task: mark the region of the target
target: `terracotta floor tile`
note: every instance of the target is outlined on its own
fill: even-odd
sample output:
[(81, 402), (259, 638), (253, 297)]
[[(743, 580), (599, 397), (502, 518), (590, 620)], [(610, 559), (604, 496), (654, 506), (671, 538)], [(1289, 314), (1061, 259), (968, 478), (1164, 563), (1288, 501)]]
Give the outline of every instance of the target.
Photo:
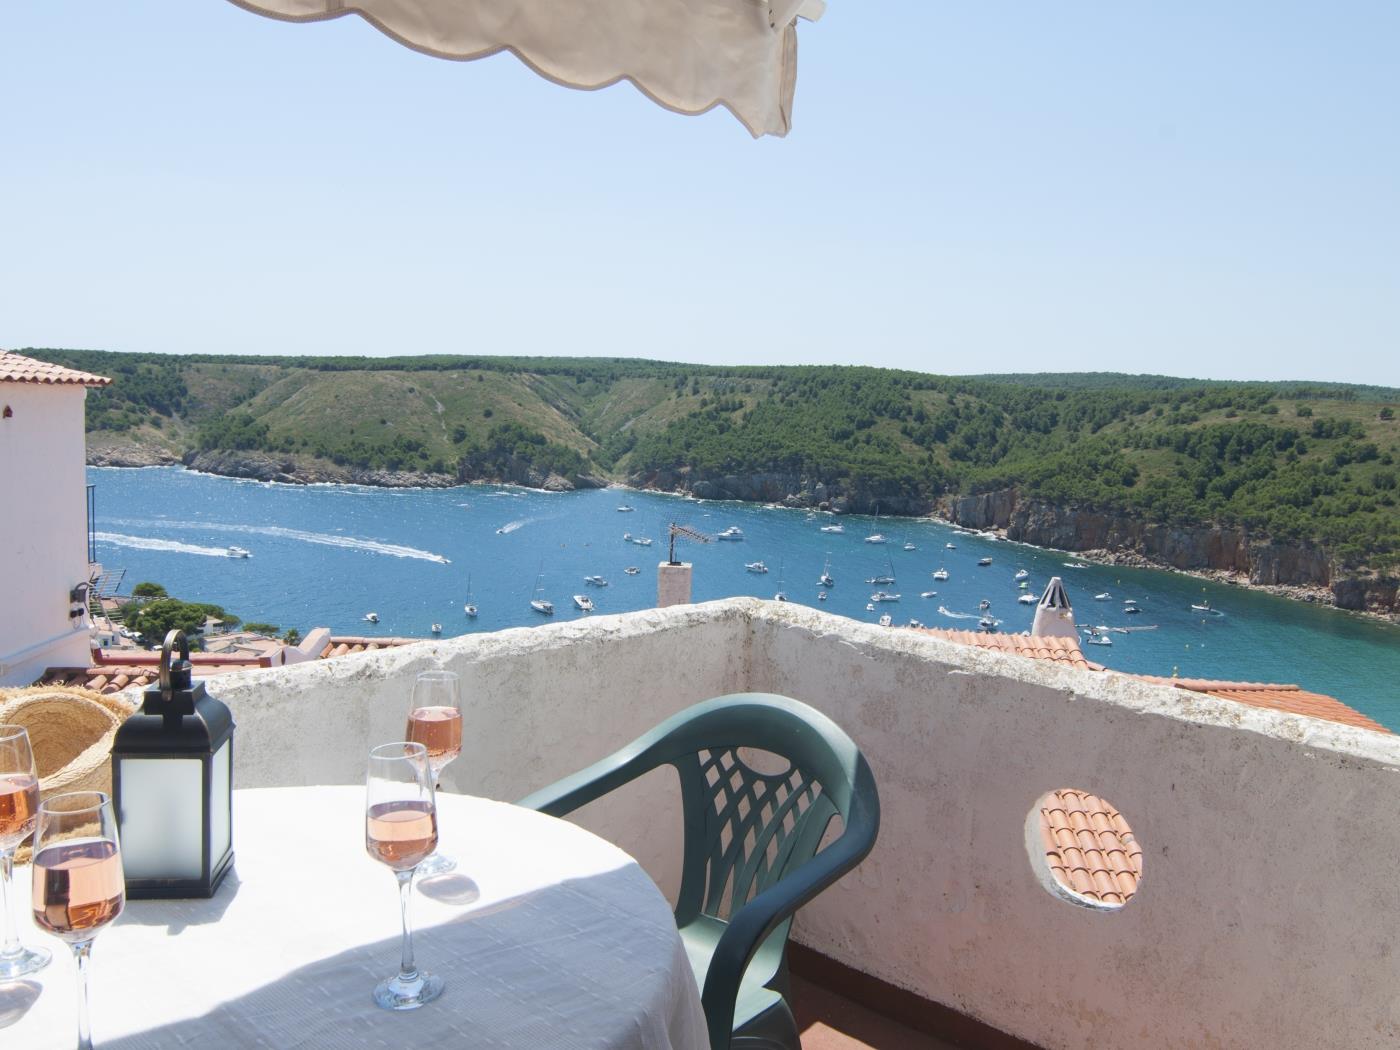
[(954, 1050), (952, 1045), (909, 1028), (853, 1002), (826, 988), (797, 977), (792, 978), (792, 1004), (802, 1038), (802, 1050)]

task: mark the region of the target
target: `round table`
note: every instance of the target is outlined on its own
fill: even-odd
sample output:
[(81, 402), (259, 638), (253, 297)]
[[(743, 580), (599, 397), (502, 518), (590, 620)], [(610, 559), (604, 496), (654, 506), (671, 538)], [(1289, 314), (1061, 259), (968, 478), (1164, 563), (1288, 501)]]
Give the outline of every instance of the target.
[[(466, 796), (438, 795), (441, 846), (458, 861), (457, 873), (419, 881), (412, 904), (417, 963), (447, 980), (443, 997), (413, 1012), (392, 1013), (372, 1004), (372, 986), (397, 970), (400, 930), (395, 878), (363, 851), (363, 787), (245, 789), (234, 793), (235, 869), (211, 901), (129, 901), (122, 916), (96, 939), (91, 970), (93, 1042), (106, 1050), (182, 1047), (348, 1048), (355, 1047), (707, 1050), (708, 1040), (696, 984), (668, 905), (650, 878), (624, 852), (574, 825), (511, 805)], [(0, 1046), (70, 1050), (75, 1040), (75, 969), (66, 947), (22, 919), (22, 937), (53, 949), (54, 962), (22, 983), (0, 984)], [(29, 869), (16, 869), (16, 897), (29, 899)]]

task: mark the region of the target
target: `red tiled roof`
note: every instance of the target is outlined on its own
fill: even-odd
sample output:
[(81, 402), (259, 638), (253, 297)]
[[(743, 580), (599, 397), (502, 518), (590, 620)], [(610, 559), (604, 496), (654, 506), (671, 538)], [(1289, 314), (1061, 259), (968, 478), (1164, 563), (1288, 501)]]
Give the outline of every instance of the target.
[[(34, 684), (54, 686), (82, 688), (101, 693), (114, 693), (131, 688), (145, 688), (158, 678), (158, 666), (150, 663), (112, 663), (83, 668), (51, 668)], [(194, 670), (197, 677), (206, 678), (218, 674), (259, 668), (267, 665), (258, 661), (238, 661), (226, 660), (213, 663), (196, 660)]]
[(14, 382), (53, 385), (76, 385), (88, 387), (102, 387), (111, 384), (111, 379), (23, 356), (15, 353), (0, 351), (0, 382)]
[(928, 634), (961, 644), (1033, 658), (1063, 663), (1085, 670), (1103, 670), (1102, 666), (1087, 660), (1083, 654), (1077, 638), (1018, 634), (1003, 634), (936, 628), (915, 628)]
[(1047, 863), (1052, 874), (1061, 885), (1079, 895), (1102, 904), (1122, 906), (1136, 893), (1143, 868), (1143, 854), (1129, 826), (1118, 811), (1097, 796), (1075, 790), (1060, 790), (1049, 793), (1041, 809), (1040, 824)]
[(1175, 679), (1155, 676), (1137, 675), (1141, 679), (1251, 705), (1256, 707), (1316, 718), (1390, 734), (1389, 729), (1331, 696), (1303, 690), (1299, 685), (1238, 682), (1195, 679)]
[(319, 655), (319, 659), (327, 659), (353, 653), (391, 648), (418, 642), (424, 639), (392, 637), (377, 637), (332, 636)]

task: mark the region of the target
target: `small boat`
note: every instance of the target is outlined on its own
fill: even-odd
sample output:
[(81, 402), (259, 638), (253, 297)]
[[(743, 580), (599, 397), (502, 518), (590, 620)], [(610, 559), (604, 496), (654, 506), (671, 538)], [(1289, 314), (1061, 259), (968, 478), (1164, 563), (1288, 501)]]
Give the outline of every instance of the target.
[(783, 563), (780, 562), (779, 578), (777, 590), (774, 596), (774, 601), (785, 602), (790, 601), (784, 589), (784, 570)]
[(230, 558), (241, 559), (245, 559), (250, 557), (250, 553), (248, 550), (238, 546), (229, 546), (226, 551), (226, 556)]
[(541, 597), (540, 593), (542, 586), (543, 573), (541, 571), (537, 576), (537, 581), (534, 590), (533, 596), (530, 601), (530, 607), (535, 611), (544, 615), (553, 615), (554, 609), (552, 603), (548, 600)]
[(993, 618), (988, 616), (984, 616), (978, 620), (978, 626), (985, 632), (991, 633), (996, 631), (998, 621)]
[(986, 567), (991, 565), (994, 560), (990, 557), (984, 557), (979, 559), (977, 563), (979, 567)]
[(640, 570), (637, 566), (629, 566), (624, 568), (624, 574), (631, 576), (635, 576), (639, 574)]
[(1026, 593), (1018, 596), (1017, 602), (1025, 605), (1036, 604), (1038, 600), (1034, 594)]
[(878, 575), (874, 577), (867, 578), (865, 582), (872, 585), (886, 585), (896, 583), (894, 575)]
[(747, 572), (759, 574), (766, 574), (769, 570), (762, 560), (744, 564)]
[(633, 512), (635, 508), (629, 505), (625, 504), (621, 504), (616, 508), (617, 512)]
[(741, 529), (736, 526), (730, 526), (716, 534), (716, 539), (724, 541), (742, 541), (744, 538), (744, 534)]
[(1210, 605), (1209, 601), (1204, 601), (1199, 604), (1192, 604), (1190, 608), (1194, 611), (1206, 613), (1215, 616), (1221, 616), (1225, 615), (1222, 611)]
[(829, 588), (834, 586), (835, 582), (834, 578), (830, 575), (830, 560), (828, 556), (825, 562), (823, 570), (819, 578), (819, 584), (823, 587)]
[(832, 534), (844, 534), (844, 526), (840, 524), (829, 524), (821, 527), (819, 531)]
[(608, 586), (608, 581), (600, 575), (591, 575), (584, 578), (585, 583), (597, 587), (604, 587)]
[(1106, 633), (1101, 633), (1096, 630), (1091, 630), (1089, 634), (1084, 640), (1085, 644), (1108, 646), (1113, 644), (1110, 636)]
[(431, 626), (431, 633), (435, 635), (441, 635), (443, 628), (441, 623), (433, 623)]
[(991, 606), (990, 600), (984, 599), (979, 602), (979, 610), (984, 611), (989, 610)]
[(911, 541), (906, 541), (901, 548), (905, 551), (913, 551), (917, 550), (917, 546)]
[(1124, 613), (1128, 615), (1135, 615), (1140, 614), (1142, 610), (1137, 605), (1128, 605), (1123, 610)]
[(464, 614), (470, 618), (476, 618), (478, 614), (478, 609), (472, 598), (472, 590), (471, 577), (469, 574), (468, 581), (466, 601), (463, 607)]
[(366, 613), (363, 618), (365, 621), (373, 623), (378, 623), (380, 619), (379, 615), (375, 612), (371, 611)]
[(1108, 592), (1104, 592), (1094, 595), (1094, 599), (1098, 601), (1107, 601), (1112, 600), (1112, 595)]
[(952, 550), (957, 549), (955, 544), (951, 542), (947, 542), (945, 545), (945, 549)]
[(1022, 581), (1028, 579), (1029, 575), (1029, 571), (1022, 568), (1023, 569), (1018, 569), (1013, 578), (1016, 581)]
[(896, 602), (901, 599), (901, 595), (897, 593), (887, 592), (882, 590), (874, 592), (870, 596), (871, 603)]
[(773, 600), (780, 602), (788, 602), (789, 599), (785, 591), (779, 590), (773, 595)]
[(819, 591), (818, 596), (818, 601), (826, 601), (828, 597), (827, 592), (823, 591)]
[(868, 603), (866, 607), (866, 611), (870, 612), (874, 612), (876, 607), (873, 603)]
[(908, 622), (907, 626), (911, 628), (923, 628), (923, 623), (916, 619), (911, 618)]
[(888, 628), (892, 625), (892, 617), (888, 614), (884, 614), (879, 617), (878, 622), (880, 626)]
[(594, 604), (590, 596), (577, 594), (573, 596), (573, 601), (576, 607), (582, 611), (586, 612), (590, 612), (594, 611)]
[(1027, 580), (1023, 580), (1018, 583), (1018, 588), (1022, 590), (1028, 590), (1030, 585)]
[(921, 593), (920, 597), (925, 599), (930, 598), (936, 596), (938, 592), (935, 590), (928, 590)]
[(1064, 562), (1063, 565), (1068, 568), (1075, 569), (1086, 569), (1090, 567), (1088, 564), (1080, 562)]
[(653, 541), (650, 537), (634, 536), (629, 533), (625, 533), (623, 539), (628, 542), (641, 546), (651, 546)]
[(887, 538), (883, 534), (878, 531), (878, 503), (875, 509), (875, 531), (864, 539), (866, 543), (877, 544), (883, 544), (887, 542)]
[(932, 579), (939, 581), (947, 581), (949, 578), (949, 574), (946, 568), (939, 567), (941, 568), (932, 573)]

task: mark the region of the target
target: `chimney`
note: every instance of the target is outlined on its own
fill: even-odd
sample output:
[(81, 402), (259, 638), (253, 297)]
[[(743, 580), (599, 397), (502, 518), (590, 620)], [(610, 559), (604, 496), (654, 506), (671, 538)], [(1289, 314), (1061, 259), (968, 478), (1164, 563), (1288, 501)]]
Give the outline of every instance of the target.
[(1035, 636), (1078, 638), (1078, 632), (1074, 624), (1073, 611), (1066, 591), (1060, 577), (1056, 576), (1051, 579), (1037, 606), (1031, 633)]
[(663, 608), (674, 605), (691, 603), (692, 563), (662, 561), (658, 565), (657, 590), (657, 608)]

